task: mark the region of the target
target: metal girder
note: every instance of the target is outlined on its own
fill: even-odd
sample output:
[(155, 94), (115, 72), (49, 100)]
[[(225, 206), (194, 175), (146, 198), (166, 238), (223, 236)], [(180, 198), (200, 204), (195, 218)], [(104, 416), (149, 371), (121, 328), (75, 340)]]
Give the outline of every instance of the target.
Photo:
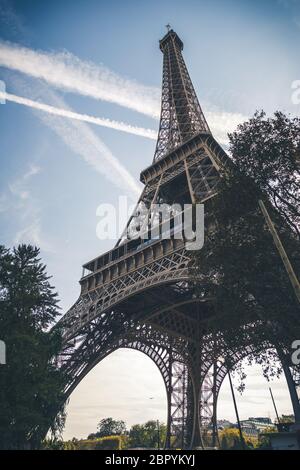
[(169, 151), (188, 139), (196, 133), (201, 131), (209, 133), (210, 131), (207, 123), (202, 111), (181, 53), (183, 45), (175, 32), (171, 29), (159, 44), (163, 53), (163, 70), (162, 89), (161, 112), (160, 124), (157, 143), (154, 158), (155, 161), (161, 158)]
[(169, 435), (167, 439), (167, 446), (170, 448), (185, 448), (187, 439), (187, 430), (188, 396), (187, 390), (188, 386), (188, 371), (186, 365), (182, 362), (173, 362), (172, 367), (171, 384), (170, 388), (171, 392), (170, 401), (170, 414), (168, 430)]
[[(223, 351), (219, 350), (219, 358), (213, 361), (205, 363), (206, 367), (202, 371), (203, 379), (201, 385), (201, 389), (199, 403), (200, 427), (202, 441), (206, 441), (206, 445), (211, 446), (215, 446), (218, 440), (217, 425), (217, 402), (220, 390), (224, 380), (228, 373), (229, 369), (228, 364), (221, 355)], [(296, 366), (290, 363), (289, 356), (277, 356), (282, 365), (285, 374), (296, 419), (296, 415), (300, 413), (299, 393), (300, 383), (299, 379), (300, 375), (300, 366)], [(250, 355), (257, 355), (268, 349), (275, 347), (267, 341), (259, 347), (255, 347), (250, 344), (245, 347), (241, 350), (231, 351), (226, 351), (227, 357), (230, 357), (230, 369), (232, 369), (245, 358)]]
[(189, 259), (184, 249), (163, 256), (151, 263), (143, 265), (140, 269), (137, 269), (108, 283), (101, 287), (88, 290), (86, 294), (82, 295), (61, 321), (65, 328), (64, 337), (66, 342), (77, 334), (84, 326), (89, 324), (94, 319), (123, 300), (135, 294), (155, 285), (179, 281), (184, 279), (188, 279), (188, 271), (187, 267)]
[[(172, 238), (137, 242), (127, 239), (134, 229), (135, 211), (116, 246), (108, 252), (95, 258), (83, 266), (90, 274), (82, 276), (80, 297), (60, 321), (63, 328), (63, 348), (57, 360), (67, 375), (68, 381), (65, 391), (65, 399), (69, 396), (78, 384), (96, 364), (118, 348), (131, 348), (142, 352), (152, 359), (160, 370), (166, 387), (168, 410), (167, 446), (191, 447), (203, 444), (205, 430), (212, 426), (213, 446), (217, 440), (216, 413), (218, 393), (228, 369), (223, 359), (226, 346), (222, 338), (223, 316), (218, 333), (209, 329), (210, 321), (220, 314), (213, 310), (211, 299), (207, 298), (205, 286), (201, 284), (202, 292), (195, 295), (191, 253), (186, 248), (185, 241)], [(220, 167), (230, 164), (230, 159), (213, 137), (201, 109), (181, 53), (183, 45), (176, 33), (171, 29), (159, 44), (163, 53), (163, 73), (161, 115), (158, 138), (153, 163), (141, 173), (141, 181), (146, 184), (135, 209), (144, 205), (148, 211), (144, 221), (147, 228), (153, 203), (205, 203), (206, 221), (213, 215), (209, 213), (211, 205), (207, 201), (216, 194), (220, 177)], [(252, 351), (250, 346), (242, 351), (231, 352), (232, 362), (240, 360)]]

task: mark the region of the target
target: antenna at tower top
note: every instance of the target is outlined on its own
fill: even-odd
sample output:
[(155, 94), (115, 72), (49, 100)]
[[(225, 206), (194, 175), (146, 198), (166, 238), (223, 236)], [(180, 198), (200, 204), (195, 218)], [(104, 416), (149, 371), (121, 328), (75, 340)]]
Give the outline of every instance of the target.
[(200, 132), (210, 134), (210, 130), (207, 123), (201, 108), (182, 55), (183, 42), (169, 24), (166, 24), (167, 32), (159, 42), (159, 47), (163, 54), (163, 75), (160, 124), (157, 143), (154, 157), (154, 161), (156, 161)]

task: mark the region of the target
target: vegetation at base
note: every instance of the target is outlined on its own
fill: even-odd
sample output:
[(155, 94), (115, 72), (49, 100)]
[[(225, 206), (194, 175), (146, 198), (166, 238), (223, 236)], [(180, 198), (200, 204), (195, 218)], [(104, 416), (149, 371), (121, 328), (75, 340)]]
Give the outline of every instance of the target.
[(110, 418), (105, 418), (100, 421), (97, 426), (98, 430), (96, 433), (93, 433), (88, 436), (88, 439), (92, 439), (99, 438), (106, 436), (110, 436), (119, 435), (125, 434), (126, 430), (126, 425), (124, 421), (120, 420), (119, 421), (112, 419), (114, 418), (108, 417)]
[[(267, 435), (270, 433), (274, 433), (278, 432), (276, 426), (272, 426), (270, 425), (264, 429), (264, 431), (258, 434), (258, 437), (250, 436), (243, 432), (243, 437), (246, 445), (246, 449), (263, 450), (271, 449), (270, 441)], [(227, 428), (219, 431), (219, 436), (220, 448), (223, 450), (239, 450), (243, 448), (241, 443), (239, 431), (236, 427), (234, 428)], [(280, 422), (294, 422), (294, 415), (282, 415), (280, 418)]]
[[(74, 438), (68, 441), (63, 441), (59, 439), (45, 439), (43, 443), (43, 449), (60, 450), (92, 450), (111, 449), (120, 450), (130, 448), (149, 448), (154, 449), (158, 447), (158, 438), (161, 450), (164, 446), (166, 437), (166, 425), (153, 420), (148, 421), (143, 424), (137, 424), (132, 426), (127, 432), (125, 422), (116, 420), (110, 417), (101, 420), (98, 425), (98, 432), (90, 434), (87, 439), (79, 439)], [(113, 434), (104, 435), (106, 431), (113, 431)], [(123, 434), (117, 434), (119, 430)], [(100, 433), (101, 437), (96, 435)]]
[(100, 438), (86, 439), (79, 439), (73, 438), (72, 440), (64, 441), (57, 439), (45, 439), (43, 442), (43, 449), (46, 450), (122, 450), (128, 448), (128, 435), (114, 435), (112, 436), (105, 436)]
[(122, 435), (114, 435), (112, 436), (107, 436), (99, 438), (94, 439), (82, 440), (78, 441), (77, 446), (77, 450), (104, 450), (102, 449), (111, 450), (120, 450), (128, 448), (128, 436)]
[[(227, 428), (220, 431), (219, 434), (220, 448), (223, 450), (239, 450), (243, 448), (240, 437), (239, 430), (236, 428)], [(254, 449), (258, 444), (258, 438), (250, 437), (243, 433), (243, 436), (245, 443), (247, 449)]]
[(64, 415), (63, 410), (57, 416), (57, 411), (61, 408), (62, 398), (62, 391), (66, 378), (59, 370), (54, 359), (57, 355), (61, 348), (61, 335), (59, 329), (49, 330), (59, 315), (57, 295), (49, 282), (49, 277), (46, 273), (46, 268), (39, 258), (39, 249), (30, 245), (21, 245), (10, 250), (0, 245), (0, 324), (1, 338), (6, 344), (7, 357), (6, 364), (0, 367), (0, 449), (18, 449), (37, 448), (50, 426), (53, 433), (57, 433), (62, 429), (64, 422)]
[[(129, 443), (130, 447), (135, 447), (158, 448), (158, 428), (157, 421), (151, 420), (143, 424), (137, 424), (132, 426), (129, 432)], [(159, 422), (159, 447), (162, 449), (165, 443), (167, 429), (165, 424)]]
[[(116, 429), (121, 422), (124, 434), (118, 435), (109, 435), (101, 437), (90, 437), (96, 434), (90, 434), (87, 439), (78, 439), (74, 438), (71, 440), (63, 441), (56, 438), (43, 440), (43, 449), (50, 450), (120, 450), (136, 448), (148, 448), (153, 449), (157, 448), (158, 432), (157, 421), (151, 420), (143, 424), (137, 424), (132, 426), (128, 432), (124, 421), (116, 421), (111, 418), (107, 418), (100, 421), (98, 429), (108, 423)], [(229, 427), (218, 431), (218, 434), (220, 446), (216, 446), (223, 450), (238, 450), (243, 449), (240, 438), (239, 430), (235, 427)], [(269, 433), (278, 432), (276, 426), (270, 426), (265, 428), (257, 437), (249, 436), (243, 431), (243, 436), (247, 451), (248, 450), (270, 449), (270, 444), (267, 435)], [(164, 448), (166, 433), (166, 425), (159, 422), (160, 444), (160, 449)], [(279, 418), (281, 423), (288, 422), (294, 422), (294, 415), (283, 415)], [(207, 439), (207, 446), (211, 442), (211, 438), (208, 432)]]

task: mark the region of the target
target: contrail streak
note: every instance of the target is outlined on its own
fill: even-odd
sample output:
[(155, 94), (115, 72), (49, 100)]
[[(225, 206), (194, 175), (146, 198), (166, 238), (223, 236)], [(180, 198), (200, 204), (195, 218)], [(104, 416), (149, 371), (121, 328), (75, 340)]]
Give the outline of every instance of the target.
[(160, 92), (157, 88), (143, 85), (135, 81), (123, 77), (119, 75), (102, 65), (96, 65), (90, 62), (80, 60), (79, 58), (67, 52), (59, 53), (50, 53), (31, 49), (7, 42), (0, 41), (0, 65), (20, 72), (32, 77), (44, 80), (49, 84), (55, 87), (97, 99), (117, 104), (136, 111), (156, 119), (159, 118), (160, 106)]
[(154, 140), (157, 138), (157, 133), (153, 130), (130, 125), (123, 122), (116, 121), (105, 118), (100, 118), (67, 110), (55, 107), (12, 94), (5, 92), (0, 92), (0, 99), (6, 100), (49, 113), (55, 115), (89, 123), (121, 131), (128, 133), (145, 137)]
[[(159, 119), (160, 111), (160, 89), (153, 87), (145, 86), (138, 82), (118, 75), (103, 65), (97, 65), (91, 62), (84, 61), (68, 52), (59, 53), (38, 51), (5, 41), (0, 41), (0, 66), (20, 72), (32, 78), (38, 78), (54, 87), (84, 96), (117, 104), (126, 108), (142, 113), (155, 119)], [(225, 112), (221, 110), (210, 110), (207, 103), (206, 115), (213, 133), (220, 143), (227, 144), (228, 140), (227, 132), (232, 132), (238, 123), (242, 122), (248, 118), (239, 113)], [(152, 130), (146, 130), (146, 137), (155, 138)]]

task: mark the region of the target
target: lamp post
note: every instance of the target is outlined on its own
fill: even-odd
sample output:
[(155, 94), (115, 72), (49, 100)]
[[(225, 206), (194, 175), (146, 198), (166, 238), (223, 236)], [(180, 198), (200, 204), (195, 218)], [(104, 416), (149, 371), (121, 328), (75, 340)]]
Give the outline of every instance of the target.
[(231, 377), (230, 370), (228, 370), (228, 374), (231, 391), (234, 405), (235, 411), (238, 427), (242, 449), (245, 450), (246, 448), (245, 441), (243, 436), (241, 424), (240, 422), (238, 410), (236, 401), (235, 396), (234, 390)]
[(270, 386), (269, 389), (271, 397), (273, 404), (277, 419), (278, 423), (279, 424), (280, 424), (280, 420), (277, 409), (273, 395), (271, 388)]

